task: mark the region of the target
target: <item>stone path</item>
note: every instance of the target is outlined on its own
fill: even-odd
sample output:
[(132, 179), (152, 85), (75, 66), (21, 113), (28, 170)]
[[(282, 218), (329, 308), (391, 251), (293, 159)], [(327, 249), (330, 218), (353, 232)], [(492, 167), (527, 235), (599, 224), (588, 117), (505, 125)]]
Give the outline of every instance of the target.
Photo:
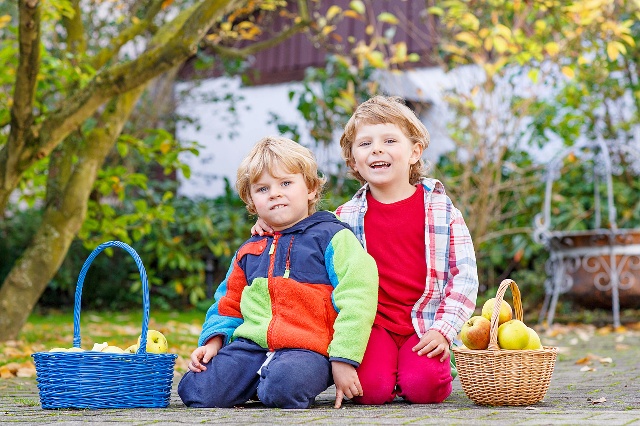
[(468, 399), (462, 390), (458, 378), (454, 382), (453, 394), (443, 403), (436, 405), (412, 405), (399, 400), (389, 405), (361, 407), (347, 402), (341, 410), (333, 409), (333, 388), (329, 389), (317, 398), (315, 407), (308, 410), (291, 410), (265, 409), (260, 403), (251, 403), (241, 408), (225, 409), (186, 409), (179, 399), (174, 386), (170, 406), (165, 409), (45, 410), (41, 409), (35, 379), (0, 379), (0, 424), (83, 424), (87, 422), (99, 424), (118, 423), (136, 425), (190, 424), (211, 423), (238, 424), (406, 424), (473, 425), (477, 424), (560, 425), (615, 425), (640, 424), (640, 333), (631, 331), (621, 334), (599, 334), (593, 328), (584, 328), (571, 333), (552, 337), (543, 335), (543, 344), (559, 347), (559, 354), (549, 389), (543, 401), (529, 407), (488, 407), (478, 406)]

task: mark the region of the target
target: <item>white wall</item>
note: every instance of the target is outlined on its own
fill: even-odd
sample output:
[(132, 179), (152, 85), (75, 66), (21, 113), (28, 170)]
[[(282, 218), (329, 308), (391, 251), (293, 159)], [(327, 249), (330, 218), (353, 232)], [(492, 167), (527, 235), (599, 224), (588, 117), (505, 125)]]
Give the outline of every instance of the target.
[[(269, 124), (271, 111), (282, 117), (285, 122), (297, 124), (303, 134), (302, 144), (310, 147), (317, 156), (321, 171), (331, 172), (330, 167), (342, 161), (338, 142), (342, 129), (336, 129), (335, 143), (329, 148), (313, 147), (309, 139), (304, 139), (305, 124), (295, 106), (288, 98), (288, 92), (300, 85), (295, 83), (250, 87), (243, 87), (239, 78), (220, 78), (201, 81), (197, 86), (189, 83), (179, 85), (177, 91), (189, 93), (189, 97), (178, 106), (177, 114), (197, 117), (197, 125), (180, 126), (177, 130), (177, 139), (185, 141), (196, 141), (203, 146), (198, 157), (186, 155), (182, 158), (190, 165), (192, 172), (190, 180), (181, 175), (179, 194), (191, 197), (201, 196), (212, 197), (222, 194), (224, 187), (223, 177), (227, 177), (232, 185), (235, 181), (236, 171), (241, 161), (255, 143), (264, 136), (278, 134), (276, 124)], [(385, 82), (385, 91), (405, 97), (418, 97), (432, 105), (426, 113), (421, 116), (431, 134), (431, 144), (423, 157), (433, 163), (441, 153), (454, 147), (446, 136), (446, 130), (442, 124), (443, 104), (440, 96), (441, 86), (447, 82), (444, 74), (438, 68), (412, 72), (410, 80)], [(229, 102), (211, 102), (210, 97), (223, 98), (229, 93), (240, 99), (235, 105), (236, 116), (228, 112)]]
[[(288, 101), (287, 92), (293, 85), (281, 85), (250, 87), (241, 87), (240, 79), (219, 78), (204, 81), (199, 86), (191, 88), (187, 85), (179, 85), (178, 90), (190, 90), (190, 98), (178, 106), (178, 114), (198, 117), (199, 127), (191, 125), (178, 127), (177, 136), (180, 140), (194, 140), (203, 146), (198, 157), (187, 155), (183, 159), (191, 166), (192, 174), (190, 179), (179, 176), (181, 195), (214, 197), (221, 194), (224, 188), (223, 178), (227, 177), (233, 186), (235, 182), (237, 167), (255, 143), (264, 136), (277, 134), (277, 126), (268, 124), (270, 117), (269, 112), (272, 111), (301, 123), (294, 105)], [(223, 97), (228, 93), (244, 98), (237, 101), (236, 107), (237, 117), (228, 111), (229, 102), (211, 102), (206, 99), (211, 96)]]

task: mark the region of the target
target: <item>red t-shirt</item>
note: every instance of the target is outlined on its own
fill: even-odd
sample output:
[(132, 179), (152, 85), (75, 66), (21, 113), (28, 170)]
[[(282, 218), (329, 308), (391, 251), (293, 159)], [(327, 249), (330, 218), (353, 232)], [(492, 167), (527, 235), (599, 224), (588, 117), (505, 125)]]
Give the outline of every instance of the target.
[(376, 260), (380, 279), (378, 307), (375, 323), (392, 332), (402, 335), (409, 335), (415, 332), (411, 322), (411, 309), (424, 292), (426, 279), (425, 226), (424, 192), (418, 189), (411, 197), (391, 204), (384, 204), (377, 201), (367, 192), (368, 209), (365, 215), (364, 226), (368, 253)]

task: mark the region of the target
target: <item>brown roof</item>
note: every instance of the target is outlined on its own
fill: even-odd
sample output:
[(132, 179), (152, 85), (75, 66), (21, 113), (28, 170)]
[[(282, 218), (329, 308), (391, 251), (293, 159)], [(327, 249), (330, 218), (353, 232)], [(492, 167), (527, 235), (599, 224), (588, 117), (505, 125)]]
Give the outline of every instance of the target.
[[(307, 34), (297, 34), (278, 45), (258, 53), (250, 59), (249, 76), (251, 84), (269, 84), (303, 80), (305, 68), (324, 66), (327, 50), (320, 46), (314, 46)], [(421, 54), (421, 62), (412, 65), (431, 65), (429, 58), (433, 44), (434, 26), (432, 18), (425, 14), (425, 4), (423, 0), (376, 0), (366, 4), (371, 6), (373, 15), (377, 16), (384, 11), (391, 12), (401, 21), (392, 40), (394, 44), (401, 41), (406, 42), (408, 53), (415, 52)], [(365, 39), (365, 23), (354, 19), (344, 19), (338, 26), (334, 34), (344, 43), (352, 36), (359, 40)], [(222, 75), (218, 67), (213, 66), (204, 70), (195, 71), (194, 66), (194, 57), (183, 66), (180, 75), (181, 79), (204, 78)], [(286, 18), (276, 17), (270, 27), (277, 29), (288, 23)], [(327, 5), (325, 9), (333, 3), (344, 9), (348, 8), (349, 0), (336, 0)], [(390, 25), (384, 24), (383, 30)]]

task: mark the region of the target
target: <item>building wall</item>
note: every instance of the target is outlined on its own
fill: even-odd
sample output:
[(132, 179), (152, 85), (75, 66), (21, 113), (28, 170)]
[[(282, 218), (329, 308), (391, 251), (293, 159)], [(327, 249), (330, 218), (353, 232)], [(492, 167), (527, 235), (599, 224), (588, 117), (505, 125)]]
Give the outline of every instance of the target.
[[(276, 113), (288, 123), (294, 123), (304, 130), (305, 124), (295, 106), (287, 97), (290, 90), (298, 87), (300, 83), (288, 83), (254, 86), (243, 86), (238, 78), (216, 78), (203, 81), (192, 87), (192, 83), (181, 84), (177, 90), (190, 92), (190, 99), (178, 105), (178, 114), (196, 117), (196, 125), (182, 126), (177, 129), (178, 140), (194, 140), (203, 146), (199, 156), (188, 155), (183, 158), (193, 171), (190, 180), (179, 174), (180, 194), (192, 197), (214, 197), (223, 193), (225, 176), (233, 186), (235, 182), (237, 168), (254, 143), (264, 136), (279, 134), (276, 125), (270, 122), (272, 113)], [(452, 142), (447, 138), (444, 118), (446, 114), (440, 93), (448, 83), (445, 74), (438, 68), (424, 68), (411, 71), (402, 79), (390, 79), (383, 83), (386, 94), (402, 96), (421, 106), (419, 116), (431, 133), (431, 144), (424, 155), (425, 161), (435, 162), (440, 154), (452, 148)], [(334, 143), (328, 148), (314, 146), (311, 139), (303, 134), (300, 143), (312, 149), (317, 156), (322, 172), (335, 172), (335, 165), (342, 162), (339, 146), (339, 140), (342, 129), (336, 129)], [(212, 97), (220, 99), (230, 93), (241, 99), (235, 105), (236, 116), (227, 111), (229, 104), (224, 102), (210, 102)]]

